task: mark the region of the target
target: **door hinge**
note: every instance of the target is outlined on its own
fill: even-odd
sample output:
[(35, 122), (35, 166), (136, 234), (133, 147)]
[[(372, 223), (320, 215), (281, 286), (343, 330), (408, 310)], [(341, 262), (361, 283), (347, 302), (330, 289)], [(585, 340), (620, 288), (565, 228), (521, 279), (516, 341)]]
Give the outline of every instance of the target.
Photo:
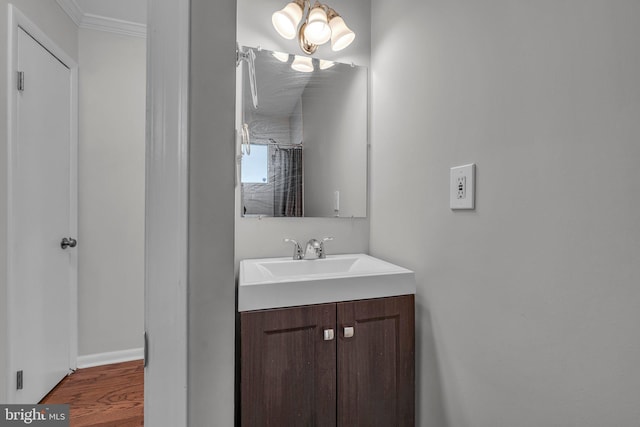
[(18, 71), (17, 74), (17, 90), (20, 91), (24, 91), (24, 72), (22, 71)]
[(146, 331), (144, 333), (144, 338), (143, 365), (145, 368), (148, 366), (148, 335)]
[(19, 390), (23, 389), (23, 372), (24, 371), (21, 370), (17, 371), (16, 382), (16, 389)]

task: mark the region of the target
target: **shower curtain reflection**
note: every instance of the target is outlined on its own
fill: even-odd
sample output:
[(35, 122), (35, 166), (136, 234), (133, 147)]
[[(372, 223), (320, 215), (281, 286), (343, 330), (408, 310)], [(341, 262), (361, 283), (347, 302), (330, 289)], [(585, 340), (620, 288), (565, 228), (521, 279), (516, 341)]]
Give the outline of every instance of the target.
[(302, 157), (303, 151), (301, 147), (282, 148), (276, 145), (271, 147), (273, 151), (272, 158), (274, 173), (274, 216), (285, 217), (303, 217), (303, 159)]
[(302, 217), (304, 213), (303, 184), (303, 145), (292, 145), (269, 143), (264, 145), (268, 145), (268, 154), (266, 158), (268, 173), (268, 178), (263, 182), (243, 182), (241, 190), (242, 206), (242, 214), (246, 216)]

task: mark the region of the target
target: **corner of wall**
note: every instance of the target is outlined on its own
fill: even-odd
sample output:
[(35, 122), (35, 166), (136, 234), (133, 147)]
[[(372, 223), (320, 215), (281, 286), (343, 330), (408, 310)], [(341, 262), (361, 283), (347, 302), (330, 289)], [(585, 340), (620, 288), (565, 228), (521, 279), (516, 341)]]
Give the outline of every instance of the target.
[(215, 424), (220, 425), (233, 425), (235, 414), (235, 369), (235, 320), (236, 316), (234, 268), (234, 193), (235, 66), (236, 0), (212, 2), (205, 0), (191, 0), (191, 9), (189, 161), (189, 396), (189, 417), (191, 425), (209, 425), (212, 421), (211, 414), (215, 414)]

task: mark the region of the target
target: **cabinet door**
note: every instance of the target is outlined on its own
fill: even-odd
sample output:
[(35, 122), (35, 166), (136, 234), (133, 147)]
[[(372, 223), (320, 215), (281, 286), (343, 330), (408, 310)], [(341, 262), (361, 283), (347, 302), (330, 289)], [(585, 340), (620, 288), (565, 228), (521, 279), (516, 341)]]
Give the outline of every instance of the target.
[[(414, 426), (414, 295), (349, 302), (337, 304), (338, 339), (337, 350), (338, 399), (337, 404), (337, 426), (342, 427), (407, 427)], [(345, 327), (353, 329), (353, 336), (345, 337)]]
[(275, 427), (294, 426), (336, 426), (336, 339), (324, 340), (324, 329), (335, 329), (336, 304), (319, 305), (241, 313), (241, 426), (271, 426)]

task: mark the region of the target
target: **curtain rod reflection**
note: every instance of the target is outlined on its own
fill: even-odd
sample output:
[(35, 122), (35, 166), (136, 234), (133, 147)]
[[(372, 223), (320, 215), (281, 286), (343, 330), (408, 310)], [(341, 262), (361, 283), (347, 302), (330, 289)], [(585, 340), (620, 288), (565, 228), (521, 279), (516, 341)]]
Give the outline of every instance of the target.
[(303, 143), (301, 142), (297, 144), (287, 143), (281, 143), (272, 138), (269, 138), (267, 143), (266, 144), (257, 142), (257, 145), (272, 145), (276, 146), (276, 148), (284, 147), (291, 148), (297, 148), (302, 149), (303, 147)]

